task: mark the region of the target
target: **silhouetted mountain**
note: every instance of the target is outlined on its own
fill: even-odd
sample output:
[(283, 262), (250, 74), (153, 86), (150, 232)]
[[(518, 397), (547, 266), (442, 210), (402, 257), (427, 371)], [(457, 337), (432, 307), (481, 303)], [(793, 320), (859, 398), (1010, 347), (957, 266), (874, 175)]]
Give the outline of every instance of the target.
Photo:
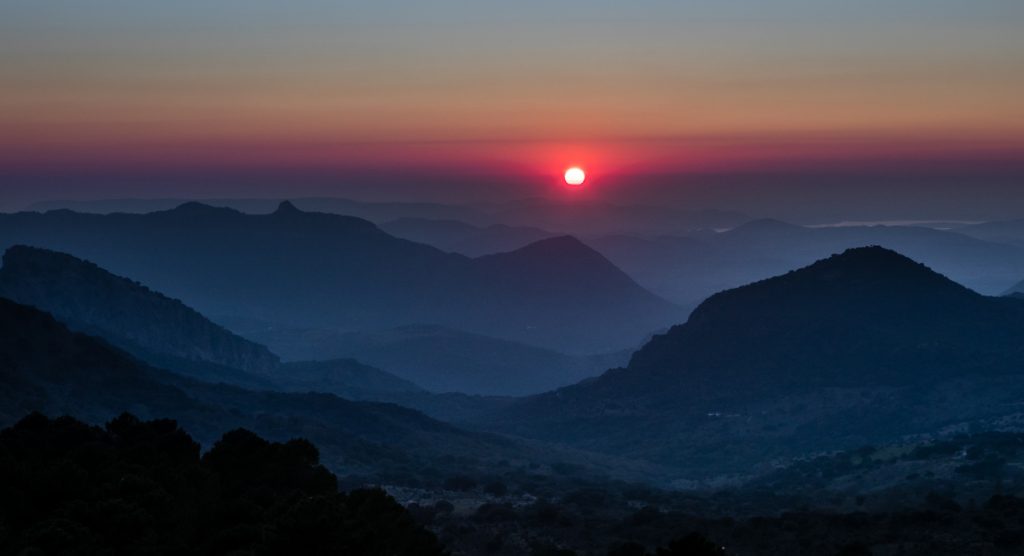
[(0, 296), (50, 312), (76, 330), (99, 336), (149, 362), (206, 378), (241, 383), (260, 384), (256, 376), (233, 372), (238, 369), (255, 374), (267, 374), (278, 367), (279, 359), (264, 347), (244, 339), (213, 323), (181, 302), (159, 294), (134, 281), (113, 275), (93, 264), (62, 253), (16, 245), (6, 251), (0, 273)]
[(943, 426), (1005, 416), (1017, 412), (1015, 399), (1024, 389), (1020, 379), (1024, 369), (1024, 305), (1014, 300), (981, 296), (897, 253), (876, 246), (849, 250), (797, 271), (712, 296), (695, 310), (688, 321), (657, 337), (634, 354), (627, 368), (612, 370), (595, 379), (525, 400), (501, 412), (497, 429), (625, 455), (647, 458), (702, 473), (749, 470), (776, 457), (787, 457), (907, 434), (931, 432)]
[(174, 210), (140, 215), (124, 214), (96, 215), (59, 211), (0, 215), (0, 244), (27, 244), (64, 251), (93, 261), (116, 274), (130, 276), (209, 315), (232, 315), (303, 327), (369, 330), (419, 323), (437, 324), (562, 350), (601, 351), (630, 347), (650, 332), (678, 319), (678, 309), (636, 285), (604, 258), (576, 240), (550, 240), (506, 254), (472, 259), (390, 236), (366, 220), (320, 213), (302, 213), (289, 204), (268, 215), (247, 215), (228, 209), (188, 202)]
[(954, 232), (913, 226), (844, 226), (812, 228), (766, 219), (749, 222), (726, 232), (697, 234), (687, 237), (669, 237), (647, 238), (611, 235), (586, 241), (649, 290), (686, 307), (692, 307), (713, 293), (784, 272), (846, 249), (870, 245), (879, 245), (901, 252), (978, 291), (989, 294), (1001, 293), (1024, 273), (1024, 248), (983, 241)]
[(360, 490), (340, 494), (336, 477), (319, 464), (318, 448), (301, 438), (279, 443), (267, 441), (244, 429), (227, 432), (202, 456), (199, 445), (172, 420), (143, 422), (126, 412), (99, 429), (65, 416), (53, 421), (36, 412), (0, 432), (0, 518), (6, 526), (0, 538), (0, 552), (7, 554), (292, 554), (443, 555), (436, 537), (417, 525), (409, 513), (381, 490)]
[[(288, 360), (319, 360), (341, 358), (352, 358), (394, 374), (434, 392), (459, 392), (488, 395), (522, 395), (542, 392), (597, 375), (605, 369), (623, 364), (627, 361), (630, 352), (625, 350), (601, 355), (576, 356), (505, 340), (469, 333), (434, 325), (413, 325), (380, 331), (345, 333), (327, 330), (290, 329), (238, 322), (230, 324), (244, 336), (269, 346)], [(331, 390), (349, 398), (345, 391)]]
[(383, 230), (394, 236), (431, 245), (448, 252), (453, 252), (471, 256), (478, 256), (509, 251), (521, 248), (531, 243), (559, 235), (559, 234), (536, 228), (498, 224), (482, 227), (455, 220), (433, 220), (421, 218), (404, 218), (379, 224)]

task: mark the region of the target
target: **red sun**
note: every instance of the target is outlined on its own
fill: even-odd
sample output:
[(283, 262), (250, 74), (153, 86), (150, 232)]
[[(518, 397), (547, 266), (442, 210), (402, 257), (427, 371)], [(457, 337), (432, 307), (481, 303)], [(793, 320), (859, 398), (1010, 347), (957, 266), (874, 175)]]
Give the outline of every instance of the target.
[(564, 174), (564, 179), (566, 184), (574, 186), (579, 186), (583, 184), (586, 179), (586, 174), (580, 167), (569, 167)]

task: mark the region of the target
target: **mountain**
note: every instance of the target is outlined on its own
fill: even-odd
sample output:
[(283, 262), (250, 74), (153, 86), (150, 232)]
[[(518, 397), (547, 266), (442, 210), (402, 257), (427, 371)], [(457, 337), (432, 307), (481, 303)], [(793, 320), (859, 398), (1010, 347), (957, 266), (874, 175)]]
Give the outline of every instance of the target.
[(118, 275), (130, 276), (209, 315), (251, 318), (293, 327), (331, 328), (352, 331), (383, 329), (411, 324), (436, 324), (569, 352), (596, 352), (632, 347), (651, 332), (679, 319), (679, 309), (641, 288), (598, 253), (572, 238), (551, 238), (512, 252), (473, 259), (391, 236), (366, 220), (329, 214), (303, 212), (286, 202), (271, 214), (251, 215), (189, 202), (173, 210), (146, 214), (83, 214), (65, 211), (0, 215), (0, 248), (22, 243), (66, 252), (92, 261)]
[[(50, 312), (76, 330), (99, 336), (155, 365), (165, 365), (206, 378), (253, 384), (260, 384), (255, 375), (267, 374), (277, 368), (280, 360), (266, 348), (242, 338), (213, 323), (179, 301), (167, 297), (131, 280), (114, 275), (91, 263), (66, 254), (24, 246), (13, 246), (6, 251), (0, 271), (0, 296)], [(248, 375), (231, 371), (246, 371)]]
[(268, 346), (288, 360), (318, 360), (344, 358), (357, 360), (412, 382), (434, 392), (461, 392), (469, 394), (508, 396), (534, 394), (574, 383), (626, 362), (630, 352), (625, 350), (601, 355), (578, 356), (434, 325), (413, 325), (378, 331), (345, 333), (329, 330), (303, 329), (284, 329), (257, 323), (227, 323), (246, 337)]
[(492, 429), (673, 465), (695, 476), (749, 471), (778, 459), (851, 446), (1020, 414), (1018, 396), (1024, 393), (1024, 349), (1019, 340), (1024, 334), (1024, 305), (1015, 300), (982, 296), (895, 252), (880, 247), (854, 248), (796, 271), (714, 295), (694, 310), (688, 321), (651, 340), (633, 356), (627, 368), (614, 369), (594, 379), (517, 402), (493, 418)]
[(72, 331), (45, 312), (0, 298), (0, 421), (0, 427), (12, 425), (26, 415), (36, 411), (49, 415), (71, 415), (90, 423), (104, 423), (128, 410), (143, 419), (173, 418), (198, 441), (209, 446), (226, 431), (244, 427), (274, 442), (299, 437), (309, 439), (319, 447), (324, 465), (340, 475), (365, 475), (391, 481), (421, 480), (438, 481), (448, 473), (469, 472), (490, 473), (496, 466), (511, 469), (526, 464), (548, 466), (563, 463), (603, 472), (637, 473), (612, 461), (524, 441), (513, 440), (486, 433), (469, 432), (435, 420), (415, 411), (391, 404), (347, 401), (331, 394), (254, 391), (223, 384), (211, 384), (150, 367), (102, 340)]
[(559, 234), (537, 228), (499, 224), (487, 226), (476, 226), (455, 220), (434, 220), (422, 218), (403, 218), (379, 224), (381, 228), (388, 233), (397, 237), (432, 245), (442, 250), (472, 256), (478, 256), (515, 250), (534, 242), (553, 237)]
[(912, 226), (857, 226), (805, 227), (769, 219), (752, 221), (723, 232), (658, 237), (606, 236), (586, 239), (589, 244), (648, 289), (685, 307), (693, 307), (712, 293), (785, 272), (846, 249), (870, 245), (879, 245), (901, 252), (978, 291), (988, 294), (1001, 293), (1024, 273), (1024, 248), (981, 240), (954, 231)]

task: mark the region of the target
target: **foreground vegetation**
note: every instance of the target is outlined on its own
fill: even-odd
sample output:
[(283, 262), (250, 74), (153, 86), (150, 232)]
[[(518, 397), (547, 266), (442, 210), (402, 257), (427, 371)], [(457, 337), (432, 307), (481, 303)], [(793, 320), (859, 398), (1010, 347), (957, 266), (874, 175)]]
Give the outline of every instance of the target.
[(0, 433), (0, 554), (299, 554), (434, 555), (443, 553), (435, 537), (418, 525), (401, 506), (379, 489), (339, 493), (335, 476), (318, 463), (317, 448), (303, 439), (274, 444), (242, 429), (227, 433), (206, 453), (201, 455), (199, 445), (172, 420), (141, 421), (126, 413), (100, 429), (67, 417), (52, 420), (35, 413)]

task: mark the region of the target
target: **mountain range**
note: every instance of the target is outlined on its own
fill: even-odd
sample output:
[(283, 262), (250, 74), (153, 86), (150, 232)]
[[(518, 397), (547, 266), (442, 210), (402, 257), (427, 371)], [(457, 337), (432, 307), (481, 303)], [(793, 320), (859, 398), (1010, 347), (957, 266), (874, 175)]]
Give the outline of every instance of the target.
[(694, 476), (749, 472), (776, 459), (937, 431), (949, 427), (1018, 415), (1024, 368), (1024, 302), (980, 295), (899, 254), (878, 246), (848, 250), (796, 271), (714, 295), (697, 307), (687, 322), (657, 336), (635, 353), (627, 367), (608, 371), (600, 377), (511, 404), (492, 419), (491, 429), (672, 465)]
[[(818, 259), (853, 247), (879, 245), (898, 251), (923, 262), (963, 284), (986, 294), (1000, 294), (1024, 276), (1024, 228), (1019, 221), (996, 222), (942, 229), (911, 225), (852, 225), (807, 227), (770, 219), (760, 219), (742, 223), (734, 228), (718, 231), (707, 229), (681, 234), (618, 234), (598, 233), (580, 238), (649, 290), (684, 307), (692, 308), (714, 293), (806, 265)], [(466, 254), (482, 254), (515, 248), (540, 238), (558, 235), (546, 229), (502, 226), (481, 227), (450, 220), (404, 219), (381, 226), (398, 236), (436, 246), (444, 250)]]
[(173, 418), (202, 444), (209, 446), (226, 431), (244, 427), (270, 440), (309, 439), (320, 448), (322, 463), (338, 474), (374, 477), (373, 481), (440, 481), (449, 473), (466, 472), (485, 473), (497, 466), (509, 469), (529, 463), (536, 473), (540, 465), (569, 465), (599, 473), (650, 473), (650, 465), (629, 470), (630, 465), (541, 444), (459, 429), (428, 417), (416, 411), (388, 403), (357, 402), (322, 393), (294, 393), (252, 390), (224, 384), (213, 384), (152, 367), (100, 339), (73, 331), (43, 311), (0, 298), (0, 393), (0, 427), (9, 426), (33, 411), (51, 415), (71, 415), (90, 423), (104, 423), (128, 410), (141, 418)]
[(507, 253), (471, 258), (391, 236), (366, 220), (329, 214), (301, 212), (288, 202), (269, 215), (247, 215), (231, 209), (189, 203), (172, 210), (146, 214), (97, 215), (60, 211), (0, 215), (0, 247), (24, 244), (57, 250), (88, 259), (119, 275), (130, 276), (209, 315), (251, 318), (283, 325), (361, 331), (416, 324), (435, 324), (568, 352), (585, 353), (631, 348), (653, 331), (678, 321), (680, 309), (643, 289), (598, 253), (571, 237), (550, 238)]
[[(0, 269), (0, 296), (43, 309), (57, 316), (74, 330), (96, 336), (130, 353), (149, 365), (206, 382), (223, 383), (252, 389), (288, 392), (326, 392), (351, 400), (391, 402), (418, 409), (443, 420), (460, 421), (508, 403), (506, 398), (429, 393), (418, 385), (380, 369), (349, 358), (321, 357), (316, 360), (282, 362), (263, 345), (251, 342), (231, 333), (184, 304), (151, 290), (132, 280), (114, 275), (92, 263), (64, 254), (38, 248), (14, 246), (4, 254), (5, 265)], [(572, 369), (545, 367), (565, 383), (571, 382)], [(503, 378), (511, 389), (522, 388), (514, 372)], [(511, 344), (512, 355), (521, 350), (546, 352), (538, 348)], [(489, 368), (481, 365), (476, 374), (487, 376)], [(595, 360), (590, 372), (596, 374), (600, 360)], [(484, 365), (484, 353), (479, 353), (477, 363)], [(419, 356), (431, 357), (429, 351), (420, 350)], [(501, 341), (487, 339), (500, 345)]]
[[(186, 305), (70, 255), (21, 246), (9, 249), (0, 272), (0, 294), (40, 305), (84, 332), (100, 335), (136, 357), (88, 336), (77, 334), (35, 309), (6, 302), (6, 397), (0, 400), (7, 423), (32, 409), (75, 414), (94, 422), (124, 410), (146, 416), (171, 416), (187, 424), (194, 435), (217, 434), (236, 422), (272, 436), (277, 432), (313, 431), (327, 449), (385, 450), (388, 470), (409, 459), (406, 440), (432, 458), (440, 455), (420, 443), (432, 434), (454, 434), (433, 447), (453, 445), (479, 463), (486, 460), (478, 451), (513, 454), (488, 443), (520, 442), (466, 432), (397, 406), (343, 400), (322, 390), (354, 399), (388, 400), (484, 431), (508, 434), (607, 458), (673, 470), (677, 487), (727, 474), (757, 475), (782, 462), (814, 453), (976, 426), (990, 427), (1024, 418), (1017, 401), (1024, 392), (1020, 377), (1024, 364), (1024, 304), (1016, 299), (983, 296), (898, 253), (881, 247), (855, 248), (791, 272), (711, 296), (684, 322), (653, 338), (631, 356), (627, 365), (559, 389), (519, 399), (430, 394), (415, 383), (373, 367), (380, 361), (397, 368), (439, 351), (416, 347), (423, 344), (466, 346), (466, 334), (435, 326), (412, 326), (371, 334), (336, 334), (340, 350), (359, 349), (374, 362), (349, 359), (281, 363), (271, 351), (212, 323)], [(507, 358), (523, 353), (520, 345), (505, 353), (502, 340), (471, 338), (480, 348), (463, 371), (477, 370), (484, 382), (509, 371)], [(214, 365), (241, 375), (202, 374), (210, 369), (176, 365), (190, 362)], [(457, 368), (459, 350), (432, 370), (443, 378), (445, 368)], [(377, 470), (368, 459), (350, 469)], [(538, 367), (552, 355), (539, 349)], [(568, 373), (565, 359), (551, 370)], [(489, 354), (495, 365), (480, 372)]]
[[(752, 218), (736, 211), (691, 208), (677, 205), (653, 205), (592, 201), (577, 199), (567, 203), (565, 199), (536, 197), (515, 200), (454, 204), (431, 202), (402, 202), (366, 201), (333, 197), (306, 197), (293, 200), (294, 205), (305, 211), (338, 214), (366, 219), (379, 225), (402, 219), (460, 222), (485, 229), (495, 225), (517, 228), (541, 228), (555, 231), (554, 235), (589, 235), (610, 233), (649, 234), (671, 234), (688, 233), (695, 230), (732, 228)], [(28, 211), (43, 212), (63, 209), (91, 213), (144, 213), (169, 210), (189, 201), (185, 199), (112, 199), (83, 201), (69, 200), (54, 200), (37, 202), (28, 207)], [(216, 198), (202, 200), (208, 205), (235, 209), (247, 213), (261, 214), (273, 211), (277, 201), (264, 198)]]

